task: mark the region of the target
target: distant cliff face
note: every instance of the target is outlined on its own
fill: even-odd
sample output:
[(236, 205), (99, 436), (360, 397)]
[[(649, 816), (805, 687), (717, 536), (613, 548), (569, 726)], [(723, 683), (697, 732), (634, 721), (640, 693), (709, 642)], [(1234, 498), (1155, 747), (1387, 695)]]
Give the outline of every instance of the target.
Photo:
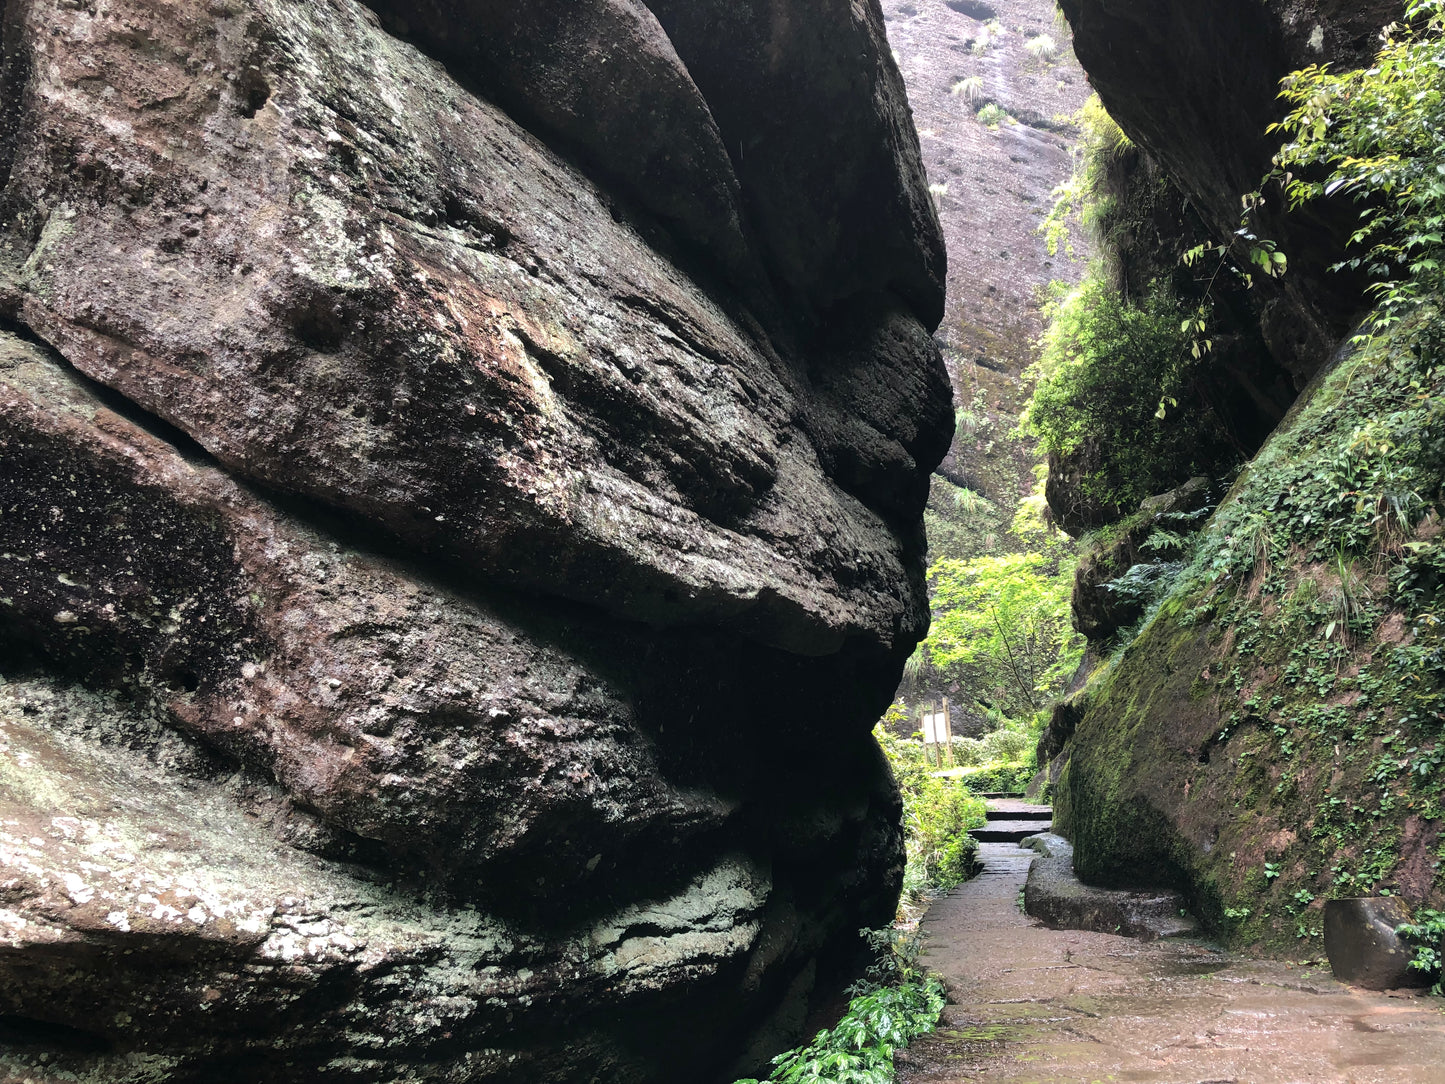
[(0, 286), (0, 1066), (11, 1075), (88, 1080), (665, 1081), (721, 1077), (750, 1040), (756, 1057), (799, 1026), (810, 995), (854, 949), (857, 927), (890, 919), (902, 868), (896, 793), (868, 734), (927, 620), (920, 519), (930, 473), (952, 438), (951, 389), (930, 332), (942, 314), (943, 248), (909, 115), (874, 3), (817, 13), (793, 4), (555, 4), (16, 0), (4, 20)]

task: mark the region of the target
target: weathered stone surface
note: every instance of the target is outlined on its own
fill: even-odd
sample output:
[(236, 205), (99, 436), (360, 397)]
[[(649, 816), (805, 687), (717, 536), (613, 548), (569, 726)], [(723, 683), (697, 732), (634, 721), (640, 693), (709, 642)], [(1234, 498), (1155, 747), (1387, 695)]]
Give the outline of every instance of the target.
[[(738, 1051), (775, 1053), (852, 960), (859, 928), (889, 919), (903, 872), (896, 792), (869, 733), (927, 619), (919, 513), (952, 427), (947, 377), (925, 324), (941, 248), (875, 11), (859, 7), (818, 62), (850, 127), (805, 164), (838, 177), (826, 245), (778, 271), (804, 241), (757, 214), (687, 64), (640, 5), (597, 2), (575, 21), (476, 4), (498, 33), (441, 40), (438, 4), (407, 29), (429, 57), (356, 2), (20, 0), (5, 13), (0, 301), (0, 742), (0, 1076), (115, 1081), (701, 1081), (729, 1074)], [(573, 98), (517, 99), (533, 56), (541, 91), (580, 61)], [(811, 135), (796, 129), (778, 173)]]
[[(404, 914), (399, 927), (363, 940), (382, 971), (473, 924), (476, 939), (505, 927), (531, 947), (523, 956), (475, 945), (445, 965), (463, 971), (485, 966), (531, 1001), (559, 1049), (527, 1052), (545, 1065), (605, 1065), (616, 1036), (577, 1039), (566, 1018), (590, 998), (603, 998), (641, 1031), (652, 1008), (628, 1005), (643, 993), (670, 990), (684, 1016), (726, 992), (737, 1004), (733, 1033), (750, 1022), (743, 990), (771, 987), (775, 999), (852, 911), (886, 919), (897, 880), (896, 800), (877, 758), (856, 745), (830, 773), (853, 782), (832, 799), (780, 781), (753, 753), (778, 683), (806, 678), (796, 664), (765, 651), (751, 661), (756, 684), (721, 709), (748, 713), (716, 747), (668, 721), (681, 693), (639, 658), (717, 684), (722, 670), (699, 663), (716, 644), (607, 628), (591, 616), (505, 599), (479, 606), (395, 563), (337, 546), (109, 409), (45, 352), (6, 335), (0, 342), (0, 444), (6, 465), (0, 530), (6, 653), (117, 689), (115, 700), (44, 681), (19, 684), (0, 717), (22, 720), (13, 760), (47, 767), (45, 776), (13, 775), (0, 782), (0, 802), (38, 824), (94, 809), (97, 840), (160, 832), (167, 787), (265, 814), (280, 870), (260, 898), (246, 869), (264, 860), (213, 855), (212, 835), (174, 824), (159, 867), (124, 853), (85, 883), (176, 882), (177, 868), (216, 881), (215, 899), (245, 898), (279, 913), (303, 909), (310, 928), (342, 929), (355, 911)], [(8, 1014), (96, 1035), (92, 1013), (106, 951), (126, 953), (139, 895), (127, 889), (106, 903), (107, 926), (48, 902), (79, 866), (23, 832), (2, 852), (5, 870), (23, 877), (6, 905), (15, 936), (6, 981)], [(115, 977), (114, 999), (175, 1000), (177, 982), (243, 1001), (281, 995), (243, 968), (266, 965), (270, 918), (243, 936), (227, 928), (193, 973)], [(253, 1043), (223, 1024), (194, 1030), (187, 1015), (209, 1008), (194, 998), (166, 1009), (176, 1020), (162, 1029), (140, 1016), (99, 1030), (105, 1045), (193, 1065), (277, 1039), (261, 1021)], [(343, 1055), (345, 1019), (397, 997), (347, 983), (329, 997), (316, 994), (307, 1038), (283, 1045), (312, 1072), (321, 1048)], [(556, 933), (580, 928), (601, 973), (611, 976), (630, 921), (654, 932), (655, 918), (638, 917), (691, 890), (694, 912), (637, 942), (637, 984), (579, 985), (575, 946)], [(436, 1064), (415, 1079), (443, 1079), (450, 1030), (480, 1044), (525, 1047), (493, 1009), (449, 1009), (446, 1026), (406, 1044)], [(126, 756), (72, 751), (80, 738), (136, 744), (159, 762), (140, 797), (127, 790)], [(411, 1054), (377, 1031), (366, 1079), (387, 1080)], [(302, 986), (335, 984), (353, 968), (352, 949), (317, 960)], [(35, 953), (55, 939), (76, 946), (77, 962), (59, 975), (36, 963)], [(712, 890), (730, 877), (752, 895), (737, 913), (709, 910)], [(799, 849), (809, 852), (808, 886), (787, 884)], [(413, 893), (427, 887), (456, 902), (433, 913)], [(434, 996), (481, 1000), (465, 983)], [(283, 871), (299, 861), (315, 877), (289, 881)], [(711, 730), (728, 723), (705, 709), (695, 723)], [(97, 1061), (88, 1080), (123, 1079)], [(65, 732), (65, 755), (46, 750)], [(656, 1072), (641, 1055), (630, 1071)]]
[(930, 198), (903, 82), (891, 57), (878, 0), (803, 6), (756, 0), (647, 0), (706, 99), (740, 179), (745, 205), (785, 296), (802, 300), (821, 313), (829, 313), (856, 295), (893, 292), (932, 330), (943, 317), (946, 258), (936, 210)]
[(1063, 837), (1052, 832), (1044, 832), (1027, 837), (1020, 842), (1019, 846), (1025, 849), (1033, 850), (1043, 857), (1050, 858), (1072, 858), (1073, 849), (1071, 844)]
[(760, 278), (762, 271), (744, 234), (744, 218), (738, 181), (708, 106), (657, 20), (640, 0), (593, 0), (564, 4), (518, 4), (503, 0), (425, 0), (421, 3), (369, 0), (387, 28), (412, 39), (527, 124), (574, 153), (581, 164), (652, 214), (683, 243), (699, 247), (744, 283)]
[(1088, 698), (1086, 693), (1076, 693), (1057, 702), (1050, 711), (1050, 720), (1041, 735), (1035, 751), (1036, 761), (1048, 774), (1044, 782), (1058, 783), (1057, 771), (1051, 766), (1066, 746), (1087, 709)]
[(1410, 920), (1408, 912), (1394, 896), (1328, 900), (1324, 906), (1324, 943), (1333, 974), (1338, 980), (1374, 990), (1384, 990), (1429, 985), (1428, 972), (1409, 967), (1415, 950), (1396, 933), (1396, 928)]
[[(36, 0), (23, 27), (46, 27), (46, 64), (35, 60), (22, 141), (7, 197), (17, 211), (5, 241), (4, 302), (81, 369), (192, 435), (234, 473), (362, 515), (408, 543), (504, 581), (600, 606), (632, 620), (724, 622), (801, 651), (832, 652), (851, 636), (891, 646), (918, 633), (927, 609), (898, 537), (821, 470), (808, 443), (791, 439), (793, 420), (812, 412), (804, 360), (783, 357), (745, 316), (731, 316), (612, 216), (602, 196), (496, 110), (467, 94), (429, 61), (385, 35), (353, 4), (280, 11), (262, 0), (221, 17), (198, 5), (132, 12), (122, 3), (102, 15)], [(926, 334), (874, 336), (898, 369), (924, 374), (896, 396), (885, 424), (922, 425), (926, 450), (948, 439), (940, 360)], [(912, 459), (894, 431), (873, 438), (897, 462)], [(157, 45), (142, 50), (127, 26), (137, 19)], [(115, 94), (90, 93), (96, 66)], [(881, 307), (874, 328), (896, 318)]]
[(1024, 889), (1024, 911), (1050, 928), (1115, 933), (1148, 941), (1191, 934), (1197, 931), (1197, 923), (1185, 913), (1185, 898), (1176, 891), (1130, 891), (1085, 885), (1074, 875), (1072, 848), (1065, 849), (1055, 845), (1042, 852), (1030, 867)]

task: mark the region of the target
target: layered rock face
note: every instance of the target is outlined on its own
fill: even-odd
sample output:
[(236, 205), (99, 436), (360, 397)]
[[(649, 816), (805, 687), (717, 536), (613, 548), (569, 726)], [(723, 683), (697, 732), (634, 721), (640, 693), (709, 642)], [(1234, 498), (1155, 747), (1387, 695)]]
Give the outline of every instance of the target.
[(950, 386), (929, 333), (941, 310), (942, 247), (902, 92), (872, 3), (806, 13), (800, 5), (389, 3), (16, 0), (5, 8), (0, 315), (0, 1055), (3, 1072), (40, 1080), (667, 1081), (724, 1077), (747, 1044), (762, 1056), (800, 1026), (809, 998), (854, 951), (857, 928), (889, 919), (902, 871), (896, 791), (868, 734), (927, 620), (920, 522), (928, 476), (951, 440)]

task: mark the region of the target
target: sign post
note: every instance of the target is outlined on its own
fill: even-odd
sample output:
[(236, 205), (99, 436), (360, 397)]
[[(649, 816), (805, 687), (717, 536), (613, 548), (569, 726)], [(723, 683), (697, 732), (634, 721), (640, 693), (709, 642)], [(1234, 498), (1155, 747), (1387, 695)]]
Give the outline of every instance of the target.
[(941, 769), (943, 765), (943, 754), (940, 747), (945, 742), (946, 712), (934, 710), (934, 706), (930, 704), (923, 717), (923, 732), (925, 748), (925, 761), (928, 762), (928, 751), (931, 746), (933, 750), (933, 763)]
[(949, 768), (953, 768), (955, 764), (952, 748), (951, 712), (949, 699), (945, 696), (943, 700), (942, 724), (943, 738), (947, 752), (948, 764)]

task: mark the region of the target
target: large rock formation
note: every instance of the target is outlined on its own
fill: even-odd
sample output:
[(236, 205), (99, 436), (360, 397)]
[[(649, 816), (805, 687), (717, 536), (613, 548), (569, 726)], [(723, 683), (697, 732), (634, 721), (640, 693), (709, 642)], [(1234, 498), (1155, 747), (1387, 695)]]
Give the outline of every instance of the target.
[[(1075, 50), (1107, 109), (1125, 132), (1153, 156), (1221, 239), (1229, 239), (1239, 224), (1242, 195), (1259, 190), (1279, 143), (1264, 130), (1286, 112), (1277, 96), (1281, 77), (1315, 62), (1356, 67), (1374, 55), (1380, 28), (1403, 11), (1401, 0), (1368, 0), (1350, 5), (1320, 0), (1230, 0), (1205, 6), (1178, 0), (1060, 0), (1073, 31)], [(1360, 280), (1328, 273), (1354, 220), (1349, 206), (1285, 215), (1273, 187), (1254, 224), (1259, 235), (1277, 240), (1290, 259), (1290, 275), (1257, 284), (1259, 328), (1276, 362), (1292, 374), (1299, 389), (1323, 363), (1364, 306)]]
[[(1329, 274), (1359, 208), (1341, 197), (1291, 216), (1267, 207), (1260, 225), (1289, 255), (1289, 272), (1278, 282), (1257, 281), (1248, 302), (1230, 316), (1252, 327), (1303, 392), (1190, 547), (1193, 556), (1139, 632), (1056, 718), (1057, 726), (1040, 752), (1063, 750), (1055, 798), (1056, 822), (1076, 843), (1075, 868), (1084, 879), (1103, 884), (1164, 884), (1183, 888), (1216, 934), (1291, 954), (1319, 948), (1324, 900), (1384, 893), (1430, 909), (1445, 905), (1440, 846), (1445, 559), (1440, 518), (1445, 508), (1445, 449), (1440, 406), (1445, 380), (1433, 357), (1444, 332), (1430, 307), (1357, 348), (1340, 342), (1364, 306), (1359, 281)], [(1219, 239), (1237, 222), (1240, 193), (1256, 186), (1275, 149), (1264, 128), (1284, 111), (1275, 97), (1279, 77), (1308, 63), (1358, 64), (1371, 58), (1381, 26), (1400, 11), (1396, 3), (1138, 3), (1133, 0), (1063, 0), (1082, 60), (1112, 115), (1159, 162)], [(1081, 570), (1076, 608), (1082, 626), (1104, 629), (1115, 618), (1088, 596), (1130, 556), (1102, 554)], [(1269, 390), (1240, 378), (1240, 393)]]
[[(868, 734), (927, 620), (919, 521), (930, 472), (952, 435), (949, 384), (929, 333), (939, 314), (943, 253), (901, 90), (872, 3), (817, 13), (705, 4), (681, 12), (617, 0), (579, 5), (286, 3), (282, 0), (17, 0), (5, 8), (0, 273), (0, 877), (0, 1073), (49, 1080), (669, 1081), (723, 1076), (747, 1042), (761, 1056), (800, 1026), (810, 998), (853, 954), (857, 927), (889, 919), (902, 871), (896, 794)], [(764, 108), (796, 83), (795, 112)]]
[[(1076, 844), (1075, 867), (1086, 880), (1107, 884), (1164, 884), (1184, 888), (1217, 933), (1299, 955), (1302, 941), (1319, 948), (1323, 900), (1382, 893), (1438, 909), (1445, 901), (1445, 874), (1440, 865), (1440, 738), (1445, 682), (1441, 613), (1445, 600), (1445, 542), (1440, 523), (1445, 456), (1438, 405), (1445, 381), (1439, 370), (1421, 379), (1391, 354), (1400, 347), (1388, 337), (1333, 366), (1251, 464), (1199, 538), (1199, 553), (1156, 615), (1075, 706), (1077, 727), (1065, 751), (1068, 763), (1055, 793), (1056, 823)], [(1396, 464), (1422, 502), (1406, 522), (1374, 521), (1369, 494), (1349, 491), (1347, 449), (1362, 430), (1395, 425)], [(1343, 532), (1381, 533), (1359, 551), (1337, 541)], [(1343, 513), (1331, 511), (1330, 500), (1347, 491)]]

